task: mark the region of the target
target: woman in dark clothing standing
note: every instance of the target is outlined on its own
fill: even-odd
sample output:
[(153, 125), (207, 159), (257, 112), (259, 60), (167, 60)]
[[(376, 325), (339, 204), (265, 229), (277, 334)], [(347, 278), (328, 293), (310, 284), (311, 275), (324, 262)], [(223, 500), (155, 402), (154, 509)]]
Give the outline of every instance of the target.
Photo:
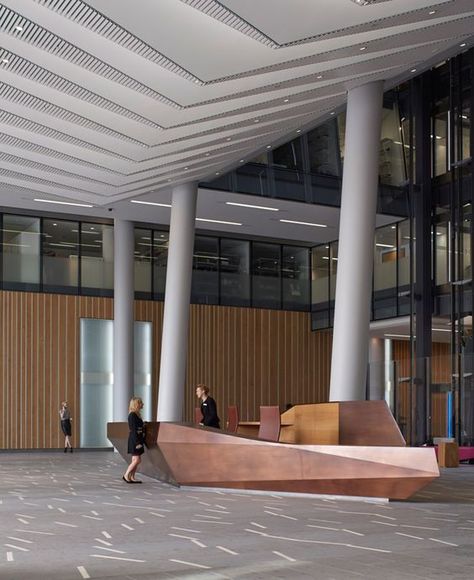
[(68, 401), (63, 401), (59, 412), (61, 421), (61, 429), (65, 437), (65, 443), (64, 452), (66, 454), (69, 447), (71, 454), (73, 451), (72, 445), (70, 439), (72, 435), (71, 418), (71, 414), (68, 405)]
[(143, 421), (141, 417), (140, 412), (143, 407), (143, 403), (141, 399), (137, 397), (133, 397), (130, 401), (129, 408), (128, 423), (129, 427), (128, 448), (128, 453), (132, 455), (132, 460), (127, 470), (123, 476), (123, 480), (129, 483), (143, 483), (140, 481), (135, 479), (135, 474), (141, 461), (141, 456), (144, 452), (144, 430)]
[(220, 428), (220, 422), (219, 418), (217, 414), (217, 406), (215, 400), (209, 396), (209, 388), (203, 384), (199, 384), (196, 388), (196, 396), (200, 399), (201, 403), (200, 405), (202, 416), (202, 420), (200, 424), (204, 426), (207, 426), (216, 428)]

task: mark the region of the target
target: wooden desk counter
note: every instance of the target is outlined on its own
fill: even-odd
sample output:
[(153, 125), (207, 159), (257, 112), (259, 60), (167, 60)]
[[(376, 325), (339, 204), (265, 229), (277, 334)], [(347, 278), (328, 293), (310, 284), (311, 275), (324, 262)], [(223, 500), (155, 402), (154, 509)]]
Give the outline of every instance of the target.
[[(257, 438), (260, 425), (260, 421), (239, 421), (237, 431), (238, 434)], [(281, 428), (292, 426), (294, 422), (285, 421), (281, 421)]]

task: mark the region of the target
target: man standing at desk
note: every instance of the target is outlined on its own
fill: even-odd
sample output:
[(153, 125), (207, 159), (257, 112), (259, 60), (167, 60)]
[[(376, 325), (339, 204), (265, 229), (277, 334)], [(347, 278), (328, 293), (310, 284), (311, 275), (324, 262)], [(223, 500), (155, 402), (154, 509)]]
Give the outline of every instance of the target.
[(209, 396), (209, 388), (203, 384), (199, 384), (196, 388), (196, 395), (200, 400), (200, 405), (202, 416), (202, 420), (199, 425), (210, 427), (220, 428), (220, 421), (217, 412), (217, 406), (215, 400)]

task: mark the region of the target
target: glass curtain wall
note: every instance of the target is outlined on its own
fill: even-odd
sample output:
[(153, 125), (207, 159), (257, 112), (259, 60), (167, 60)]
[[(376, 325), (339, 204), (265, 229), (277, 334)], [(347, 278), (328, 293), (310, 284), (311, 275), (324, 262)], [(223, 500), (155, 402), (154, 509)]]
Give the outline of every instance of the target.
[(40, 287), (41, 279), (40, 257), (41, 243), (41, 235), (40, 218), (34, 217), (4, 214), (2, 232), (2, 277), (4, 289), (37, 291)]
[(79, 222), (43, 218), (42, 232), (42, 265), (43, 291), (77, 293), (79, 283)]

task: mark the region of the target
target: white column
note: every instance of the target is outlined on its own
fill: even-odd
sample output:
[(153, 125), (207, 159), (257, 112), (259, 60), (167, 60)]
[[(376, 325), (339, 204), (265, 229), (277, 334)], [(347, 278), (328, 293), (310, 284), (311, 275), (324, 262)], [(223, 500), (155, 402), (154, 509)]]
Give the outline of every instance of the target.
[(370, 317), (370, 306), (378, 180), (378, 168), (382, 110), (383, 82), (377, 81), (349, 90), (346, 123), (344, 165), (339, 232), (338, 259), (330, 390), (330, 401), (364, 400), (365, 395), (368, 355), (368, 336)]
[(197, 183), (187, 183), (175, 187), (173, 191), (167, 266), (161, 353), (158, 405), (158, 421), (182, 421), (185, 381), (192, 271), (197, 195)]
[(114, 421), (123, 421), (127, 419), (129, 399), (133, 396), (134, 374), (134, 243), (134, 228), (132, 222), (115, 218), (114, 223), (114, 384), (113, 399)]
[(384, 339), (382, 338), (373, 337), (369, 339), (369, 351), (368, 355), (369, 361), (369, 400), (385, 400), (385, 370), (384, 347)]

